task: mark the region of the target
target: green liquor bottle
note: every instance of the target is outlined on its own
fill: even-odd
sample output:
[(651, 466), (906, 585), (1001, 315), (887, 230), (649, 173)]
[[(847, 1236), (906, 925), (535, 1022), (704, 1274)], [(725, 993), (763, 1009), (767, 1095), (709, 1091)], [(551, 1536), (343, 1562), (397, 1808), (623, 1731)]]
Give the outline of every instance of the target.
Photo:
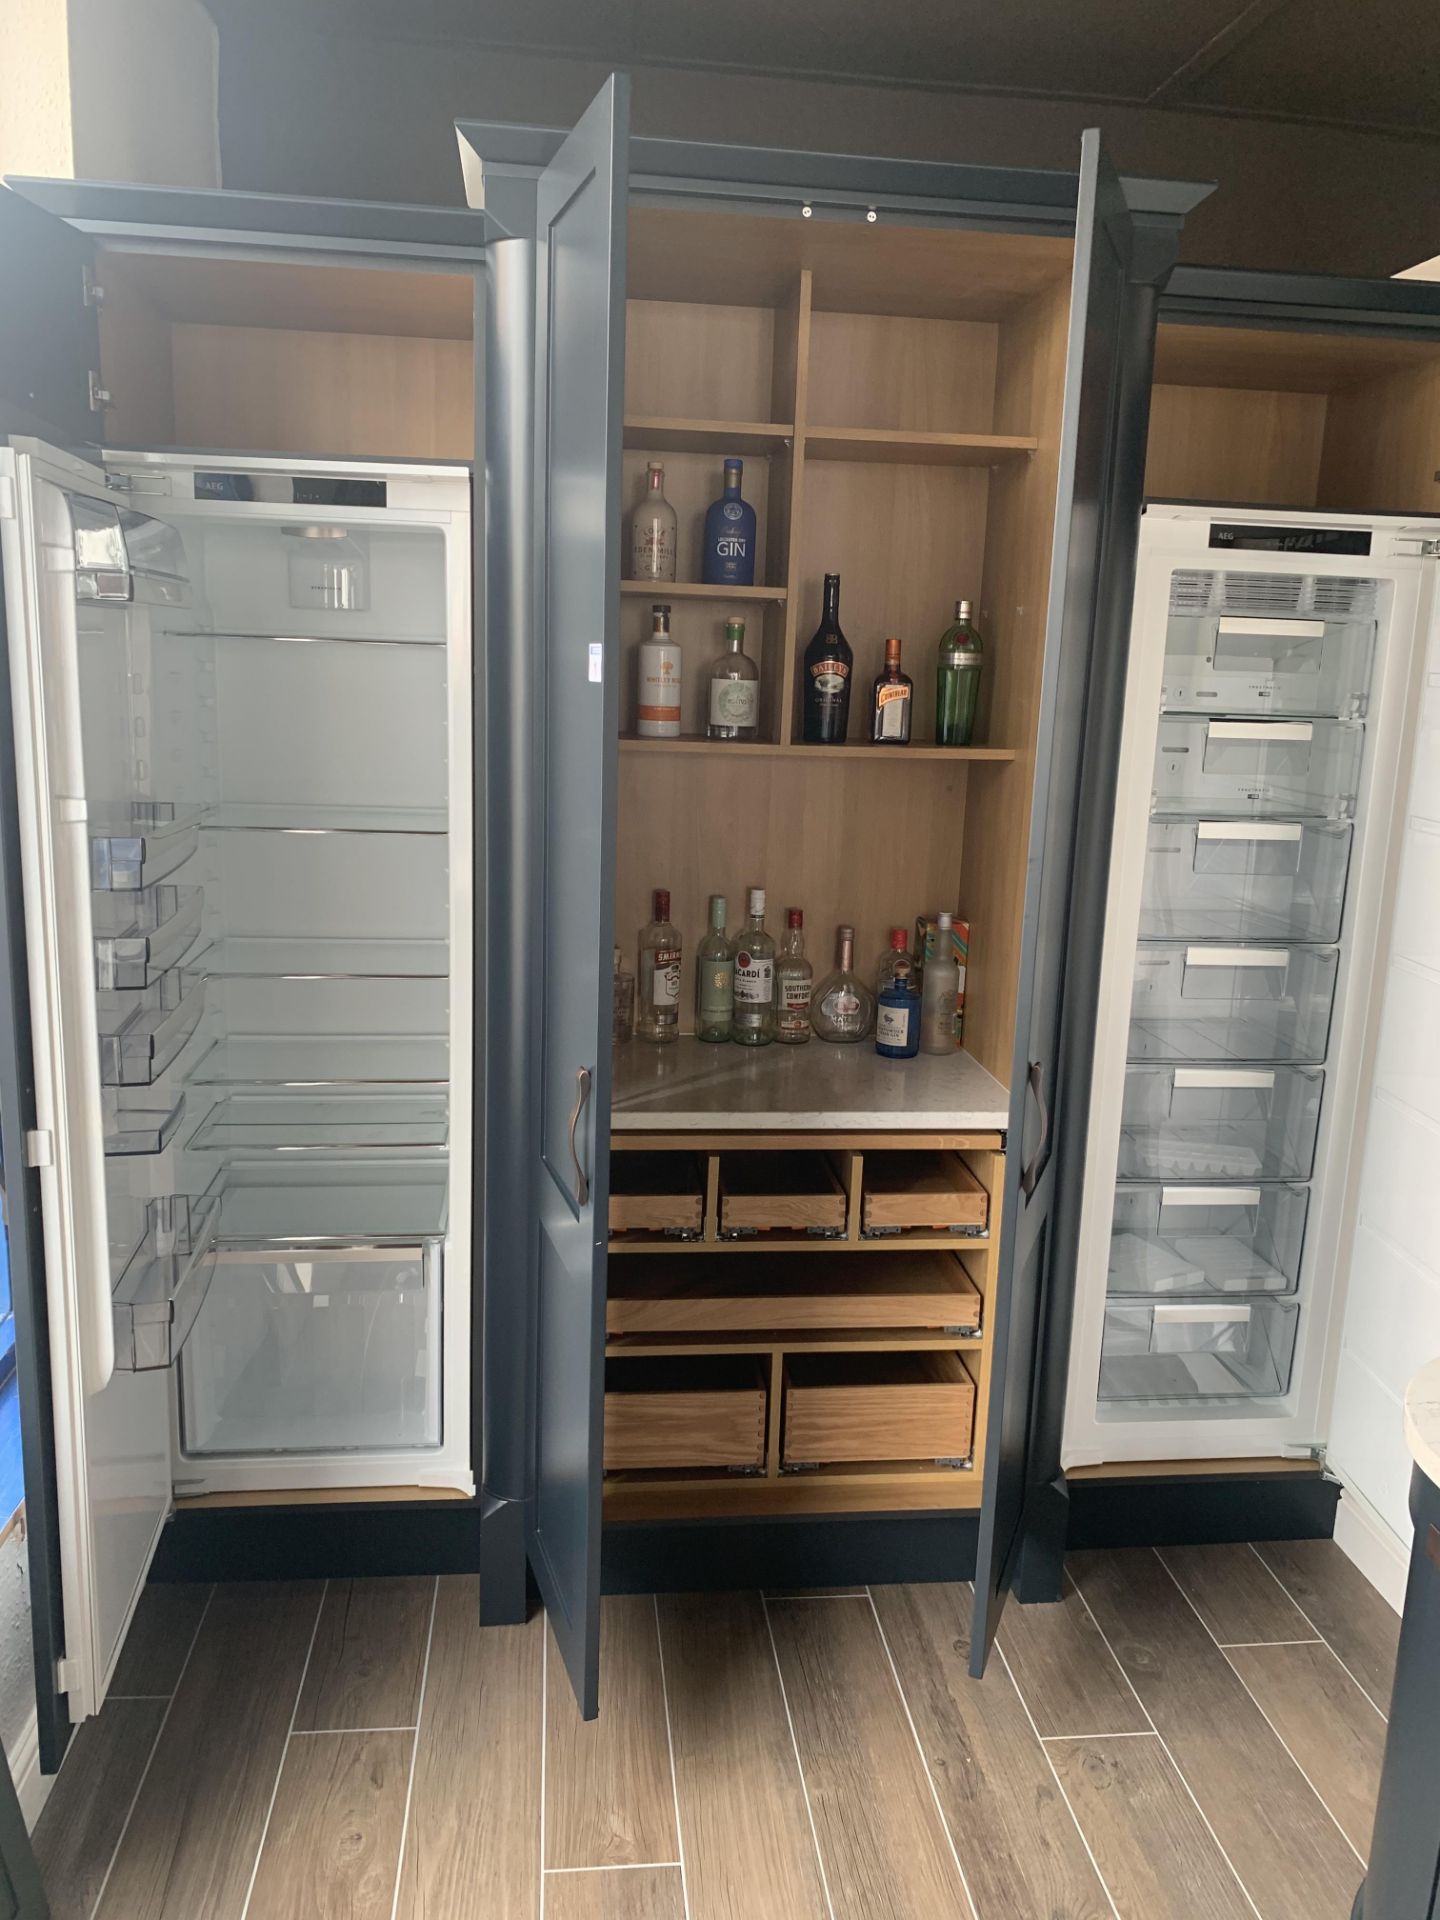
[(709, 930), (697, 949), (696, 970), (696, 1037), (701, 1041), (715, 1043), (728, 1042), (732, 1036), (734, 981), (734, 951), (726, 935), (727, 899), (719, 895), (709, 897)]
[(936, 744), (943, 746), (971, 745), (983, 662), (983, 643), (974, 622), (971, 601), (957, 601), (955, 619), (940, 637), (937, 656), (936, 702)]

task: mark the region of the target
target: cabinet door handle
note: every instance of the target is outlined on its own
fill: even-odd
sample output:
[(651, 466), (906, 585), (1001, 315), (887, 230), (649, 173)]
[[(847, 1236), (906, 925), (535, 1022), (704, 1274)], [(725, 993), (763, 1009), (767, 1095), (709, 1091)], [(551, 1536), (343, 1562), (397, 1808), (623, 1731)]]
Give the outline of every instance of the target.
[(1050, 1115), (1044, 1092), (1043, 1063), (1033, 1060), (1029, 1065), (1027, 1081), (1039, 1111), (1041, 1123), (1040, 1135), (1031, 1158), (1023, 1169), (1020, 1178), (1021, 1191), (1027, 1201), (1033, 1194), (1046, 1153), (1050, 1129)]
[(574, 1173), (576, 1205), (583, 1210), (589, 1202), (590, 1183), (578, 1156), (576, 1144), (577, 1129), (583, 1112), (589, 1100), (592, 1084), (591, 1070), (587, 1067), (577, 1068), (575, 1101), (570, 1115), (568, 1127), (568, 1145)]

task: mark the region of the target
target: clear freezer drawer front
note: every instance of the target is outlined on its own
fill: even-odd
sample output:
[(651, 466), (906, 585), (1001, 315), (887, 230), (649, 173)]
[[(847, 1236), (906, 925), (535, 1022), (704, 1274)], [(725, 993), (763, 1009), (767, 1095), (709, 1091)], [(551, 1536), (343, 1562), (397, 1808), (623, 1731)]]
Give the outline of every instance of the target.
[(1361, 722), (1330, 720), (1251, 721), (1166, 715), (1160, 719), (1153, 779), (1153, 811), (1158, 814), (1212, 814), (1224, 817), (1347, 817), (1352, 813), (1358, 788), (1364, 736)]
[(1154, 944), (1137, 948), (1128, 1047), (1130, 1061), (1263, 1062), (1320, 1062), (1325, 1059), (1339, 958), (1335, 948)]
[(1129, 1067), (1126, 1071), (1118, 1166), (1120, 1180), (1167, 1182), (1305, 1180), (1311, 1173), (1318, 1128), (1324, 1072), (1305, 1068), (1237, 1069)]
[(1162, 710), (1239, 715), (1346, 716), (1363, 712), (1375, 638), (1375, 620), (1369, 617), (1311, 618), (1278, 614), (1172, 613), (1168, 621)]
[(1289, 1388), (1300, 1306), (1290, 1300), (1204, 1304), (1136, 1304), (1106, 1301), (1098, 1396), (1102, 1402), (1162, 1399), (1194, 1401), (1282, 1396)]
[(1145, 940), (1330, 943), (1339, 937), (1352, 833), (1349, 823), (1156, 819), (1149, 824), (1138, 935)]
[(1292, 1293), (1297, 1288), (1308, 1203), (1308, 1189), (1296, 1183), (1245, 1187), (1182, 1185), (1166, 1186), (1121, 1184), (1116, 1187), (1106, 1291), (1112, 1297), (1200, 1296)]

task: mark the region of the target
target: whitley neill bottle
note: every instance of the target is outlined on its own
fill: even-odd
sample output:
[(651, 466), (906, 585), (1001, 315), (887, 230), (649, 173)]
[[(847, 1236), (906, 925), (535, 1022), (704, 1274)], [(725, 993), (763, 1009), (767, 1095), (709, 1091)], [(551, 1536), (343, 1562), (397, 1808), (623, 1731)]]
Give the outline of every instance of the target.
[(806, 744), (843, 744), (846, 740), (853, 661), (853, 653), (840, 628), (838, 614), (840, 579), (836, 573), (824, 576), (824, 607), (820, 623), (804, 654), (803, 739)]

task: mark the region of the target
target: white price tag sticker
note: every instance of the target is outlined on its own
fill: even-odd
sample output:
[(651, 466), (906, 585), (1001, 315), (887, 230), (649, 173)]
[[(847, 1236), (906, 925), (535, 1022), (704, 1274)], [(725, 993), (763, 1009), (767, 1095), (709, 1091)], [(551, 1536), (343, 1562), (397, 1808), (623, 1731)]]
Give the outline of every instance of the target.
[(588, 683), (599, 684), (603, 680), (603, 643), (588, 643)]

